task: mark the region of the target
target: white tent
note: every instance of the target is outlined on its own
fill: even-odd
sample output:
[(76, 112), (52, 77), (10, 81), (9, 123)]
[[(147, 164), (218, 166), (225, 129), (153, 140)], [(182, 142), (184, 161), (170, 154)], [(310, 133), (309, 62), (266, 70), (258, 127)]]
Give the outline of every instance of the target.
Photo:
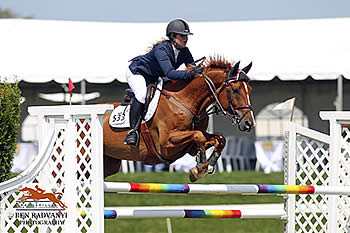
[[(53, 80), (60, 83), (66, 83), (69, 76), (75, 83), (84, 79), (93, 83), (108, 83), (116, 79), (125, 83), (125, 70), (128, 64), (128, 60), (137, 55), (147, 53), (147, 48), (159, 39), (164, 38), (166, 23), (113, 23), (58, 21), (19, 19), (0, 19), (0, 77), (14, 78), (30, 82), (45, 82)], [(253, 66), (250, 76), (256, 80), (270, 80), (277, 75), (282, 80), (301, 80), (306, 78), (310, 75), (315, 79), (335, 79), (341, 75), (350, 80), (350, 18), (332, 19), (288, 20), (254, 21), (214, 22), (189, 22), (191, 30), (194, 34), (189, 40), (188, 46), (196, 59), (203, 56), (222, 55), (229, 60), (242, 60), (243, 66), (253, 60)]]

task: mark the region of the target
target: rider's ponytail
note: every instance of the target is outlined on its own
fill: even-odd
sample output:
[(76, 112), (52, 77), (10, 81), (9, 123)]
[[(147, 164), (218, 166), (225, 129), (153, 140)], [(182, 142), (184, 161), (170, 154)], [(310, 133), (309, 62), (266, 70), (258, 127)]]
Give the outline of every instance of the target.
[(149, 52), (153, 50), (156, 46), (169, 40), (166, 39), (163, 39), (155, 43), (150, 47), (149, 48), (147, 52)]

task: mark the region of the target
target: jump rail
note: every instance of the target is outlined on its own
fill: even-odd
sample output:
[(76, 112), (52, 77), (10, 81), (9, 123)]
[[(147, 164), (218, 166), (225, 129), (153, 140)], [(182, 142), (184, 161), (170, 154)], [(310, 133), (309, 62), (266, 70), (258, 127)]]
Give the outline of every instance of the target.
[(116, 192), (125, 193), (162, 193), (195, 194), (229, 194), (236, 195), (243, 194), (241, 195), (266, 194), (316, 194), (339, 195), (350, 195), (350, 187), (338, 186), (324, 186), (302, 185), (274, 185), (252, 184), (168, 184), (146, 183), (137, 183), (115, 182), (104, 182), (104, 188), (105, 192), (110, 193)]
[(115, 219), (124, 218), (128, 219), (135, 218), (236, 218), (272, 218), (281, 219), (283, 215), (274, 211), (266, 210), (229, 210), (220, 209), (216, 210), (206, 209), (164, 209), (156, 210), (152, 209), (136, 210), (131, 211), (127, 210), (109, 209), (104, 211), (104, 215), (105, 219)]
[[(118, 207), (104, 207), (104, 219), (115, 219), (154, 218), (166, 218), (164, 217), (173, 218), (272, 218), (285, 220), (287, 216), (282, 203), (277, 203), (273, 204), (256, 204), (234, 205), (196, 205), (174, 206), (150, 206)], [(77, 209), (81, 216), (85, 217), (92, 209), (85, 210)], [(184, 215), (180, 214), (182, 213), (187, 213)], [(191, 215), (188, 213), (196, 213)]]

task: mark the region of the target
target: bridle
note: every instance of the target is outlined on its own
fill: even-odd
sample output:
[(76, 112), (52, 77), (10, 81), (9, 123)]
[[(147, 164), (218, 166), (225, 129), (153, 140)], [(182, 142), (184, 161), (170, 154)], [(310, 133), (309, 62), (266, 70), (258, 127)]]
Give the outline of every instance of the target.
[[(241, 75), (246, 75), (244, 76), (248, 77), (246, 73), (242, 70), (238, 70), (237, 74), (234, 78), (232, 77), (230, 78), (229, 76), (229, 72), (226, 72), (225, 79), (224, 83), (225, 83), (228, 101), (230, 108), (236, 117), (234, 118), (238, 119), (237, 124), (239, 124), (245, 117), (251, 110), (252, 112), (252, 107), (251, 105), (235, 106), (233, 105), (230, 93), (230, 89), (233, 90), (231, 89), (229, 84), (232, 82), (238, 82)], [(240, 118), (236, 110), (241, 110), (243, 109), (247, 109)], [(249, 82), (249, 78), (248, 80), (240, 80), (243, 82)]]
[[(214, 106), (202, 115), (197, 117), (200, 121), (204, 115), (207, 116), (214, 113), (221, 113), (227, 118), (231, 121), (232, 125), (238, 124), (238, 128), (242, 131), (244, 130), (240, 126), (240, 122), (244, 119), (247, 114), (252, 111), (252, 106), (250, 105), (238, 106), (234, 106), (231, 96), (230, 91), (232, 89), (229, 84), (232, 82), (239, 82), (237, 81), (247, 82), (249, 81), (248, 77), (243, 70), (238, 70), (236, 76), (232, 77), (230, 75), (230, 70), (225, 72), (225, 78), (224, 85), (220, 87), (218, 92), (214, 84), (210, 78), (206, 74), (202, 73), (202, 75), (204, 78), (214, 99)], [(224, 109), (218, 97), (223, 90), (226, 85), (226, 92), (229, 105), (230, 109), (231, 109), (232, 113), (229, 112)], [(248, 109), (240, 117), (237, 111), (243, 109)], [(241, 75), (248, 78), (240, 80)], [(214, 107), (214, 112), (209, 112), (213, 109)]]

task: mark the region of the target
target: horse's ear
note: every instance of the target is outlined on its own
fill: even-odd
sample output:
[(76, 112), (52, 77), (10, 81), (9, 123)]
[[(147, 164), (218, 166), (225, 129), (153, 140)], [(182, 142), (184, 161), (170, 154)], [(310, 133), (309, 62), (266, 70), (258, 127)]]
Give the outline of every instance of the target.
[(238, 81), (249, 82), (250, 80), (250, 78), (245, 74), (247, 73), (241, 72), (239, 74)]
[(229, 73), (229, 77), (235, 77), (238, 71), (240, 62), (239, 60), (230, 71)]
[(242, 69), (246, 74), (248, 73), (252, 66), (252, 61), (251, 63)]

